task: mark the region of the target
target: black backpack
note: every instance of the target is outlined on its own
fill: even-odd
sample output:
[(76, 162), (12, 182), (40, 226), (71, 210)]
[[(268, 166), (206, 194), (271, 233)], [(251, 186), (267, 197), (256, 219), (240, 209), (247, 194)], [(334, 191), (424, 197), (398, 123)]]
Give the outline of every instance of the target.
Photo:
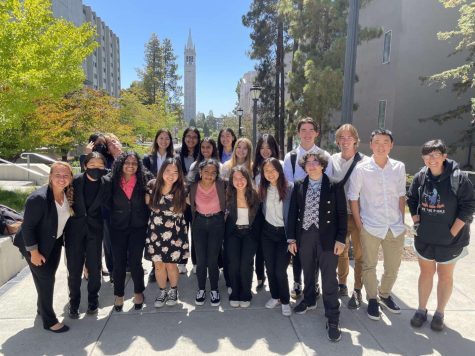
[(7, 206), (0, 204), (0, 234), (11, 234), (17, 231), (9, 231), (8, 228), (11, 225), (18, 229), (19, 225), (23, 220), (22, 214), (11, 208)]

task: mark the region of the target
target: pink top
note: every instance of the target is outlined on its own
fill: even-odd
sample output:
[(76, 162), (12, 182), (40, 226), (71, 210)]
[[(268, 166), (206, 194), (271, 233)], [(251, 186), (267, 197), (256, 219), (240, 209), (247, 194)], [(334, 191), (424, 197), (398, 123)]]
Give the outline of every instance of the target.
[(207, 215), (208, 214), (213, 214), (218, 213), (221, 211), (219, 199), (216, 187), (216, 183), (207, 191), (202, 188), (200, 184), (198, 184), (195, 201), (196, 205), (196, 209), (198, 213)]
[(137, 178), (135, 174), (128, 180), (130, 181), (126, 182), (125, 178), (123, 176), (121, 179), (120, 185), (125, 194), (129, 200), (131, 199), (133, 191), (137, 181)]

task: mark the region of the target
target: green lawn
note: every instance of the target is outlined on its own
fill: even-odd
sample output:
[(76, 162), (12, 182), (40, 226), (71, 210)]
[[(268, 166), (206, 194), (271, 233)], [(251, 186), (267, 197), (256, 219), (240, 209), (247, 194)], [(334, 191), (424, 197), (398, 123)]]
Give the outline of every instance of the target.
[(25, 202), (31, 191), (26, 192), (20, 191), (9, 191), (1, 189), (0, 190), (0, 203), (18, 211), (23, 211)]

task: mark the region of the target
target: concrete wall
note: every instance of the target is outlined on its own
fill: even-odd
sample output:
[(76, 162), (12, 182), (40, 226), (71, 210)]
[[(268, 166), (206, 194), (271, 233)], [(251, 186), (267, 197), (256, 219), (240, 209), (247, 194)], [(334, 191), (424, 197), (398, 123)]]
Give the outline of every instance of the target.
[(17, 247), (13, 246), (10, 236), (4, 236), (0, 235), (0, 287), (23, 269), (27, 264), (25, 259), (21, 255)]
[(35, 185), (42, 185), (48, 183), (48, 178), (50, 167), (44, 164), (30, 164), (30, 169), (39, 173), (35, 174), (27, 171), (18, 167), (19, 166), (27, 168), (26, 164), (11, 165), (9, 164), (0, 164), (0, 180), (13, 181), (31, 181), (35, 183)]

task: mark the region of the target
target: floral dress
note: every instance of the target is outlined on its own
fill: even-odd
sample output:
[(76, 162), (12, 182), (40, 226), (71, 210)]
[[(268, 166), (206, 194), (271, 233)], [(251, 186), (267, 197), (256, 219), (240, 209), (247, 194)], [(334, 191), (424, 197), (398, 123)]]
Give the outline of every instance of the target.
[[(154, 262), (175, 263), (181, 263), (181, 260), (189, 258), (189, 249), (187, 225), (183, 213), (177, 214), (173, 211), (173, 194), (169, 194), (161, 197), (158, 210), (152, 208), (148, 224), (146, 243), (145, 258)], [(151, 194), (151, 190), (147, 193)]]

